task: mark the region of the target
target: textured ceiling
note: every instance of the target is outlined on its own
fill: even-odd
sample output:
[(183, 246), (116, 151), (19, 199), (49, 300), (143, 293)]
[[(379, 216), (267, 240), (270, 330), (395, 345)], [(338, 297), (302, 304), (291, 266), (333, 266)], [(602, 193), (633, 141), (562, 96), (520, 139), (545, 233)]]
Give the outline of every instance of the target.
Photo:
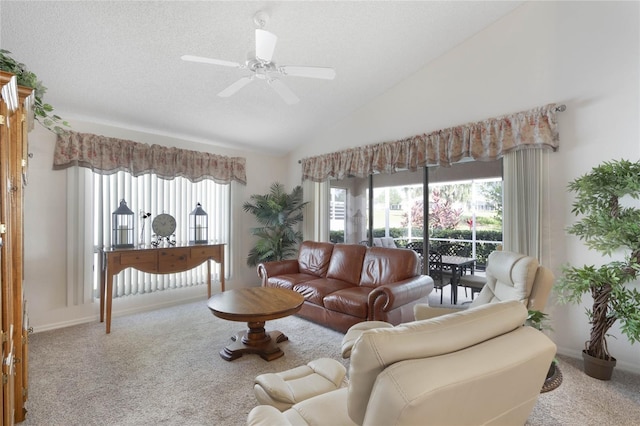
[[(453, 1), (286, 1), (282, 2), (208, 1), (2, 1), (0, 5), (0, 46), (38, 75), (48, 89), (45, 99), (64, 119), (90, 121), (213, 144), (278, 154), (283, 154), (306, 142), (311, 134), (330, 126), (409, 76), (436, 58), (510, 12), (523, 2)], [(265, 10), (270, 18), (265, 28), (279, 37), (273, 59), (277, 64), (334, 67), (338, 75), (333, 81), (287, 76), (282, 79), (302, 101), (294, 105), (286, 105), (265, 81), (254, 81), (230, 98), (221, 98), (215, 95), (248, 72), (242, 70), (213, 65), (184, 62), (179, 58), (186, 54), (243, 62), (254, 45), (254, 13)]]

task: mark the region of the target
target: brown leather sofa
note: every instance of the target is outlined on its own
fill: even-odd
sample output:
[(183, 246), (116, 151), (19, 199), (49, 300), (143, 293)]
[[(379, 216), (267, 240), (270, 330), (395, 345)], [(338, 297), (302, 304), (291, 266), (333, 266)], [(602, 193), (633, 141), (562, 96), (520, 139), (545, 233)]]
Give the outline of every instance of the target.
[(428, 276), (420, 274), (420, 259), (413, 250), (363, 246), (358, 244), (340, 244), (306, 241), (300, 245), (297, 259), (261, 263), (256, 267), (263, 286), (287, 288), (298, 292), (305, 297), (305, 302), (297, 315), (344, 333), (354, 324), (369, 320), (385, 321), (395, 325), (413, 320), (413, 306), (417, 303), (426, 303), (429, 294), (433, 288), (433, 280)]

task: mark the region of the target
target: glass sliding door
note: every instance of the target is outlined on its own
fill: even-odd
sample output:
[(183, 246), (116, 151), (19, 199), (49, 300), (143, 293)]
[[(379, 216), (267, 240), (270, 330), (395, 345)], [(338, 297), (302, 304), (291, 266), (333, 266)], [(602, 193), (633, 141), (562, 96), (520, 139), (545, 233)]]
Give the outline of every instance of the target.
[[(331, 225), (330, 240), (334, 242), (357, 243), (396, 247), (422, 248), (423, 241), (427, 239), (429, 247), (436, 249), (440, 246), (453, 243), (460, 246), (460, 255), (477, 258), (479, 267), (483, 267), (489, 253), (499, 247), (502, 241), (502, 190), (501, 161), (487, 163), (473, 162), (456, 164), (449, 168), (429, 168), (426, 177), (424, 168), (414, 172), (405, 171), (392, 174), (378, 174), (365, 178), (350, 178), (331, 182), (331, 204), (329, 213)], [(428, 182), (427, 197), (425, 197), (425, 182)]]
[(373, 195), (372, 199), (373, 205), (372, 214), (373, 226), (372, 233), (375, 245), (406, 247), (407, 243), (423, 240), (423, 222), (424, 218), (423, 193), (423, 169), (415, 172), (404, 171), (389, 175), (374, 175), (372, 179)]

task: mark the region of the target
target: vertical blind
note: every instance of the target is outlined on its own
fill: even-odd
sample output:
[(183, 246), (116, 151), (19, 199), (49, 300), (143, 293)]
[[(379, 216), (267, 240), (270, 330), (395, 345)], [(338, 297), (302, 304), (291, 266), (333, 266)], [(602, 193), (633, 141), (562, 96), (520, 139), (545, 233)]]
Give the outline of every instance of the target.
[[(90, 208), (94, 211), (93, 220), (90, 225), (92, 229), (92, 247), (94, 254), (94, 262), (98, 261), (99, 247), (111, 247), (112, 214), (123, 198), (134, 213), (135, 220), (134, 229), (136, 244), (150, 247), (152, 236), (152, 219), (159, 214), (166, 213), (175, 217), (177, 224), (175, 234), (176, 245), (187, 244), (190, 219), (190, 214), (195, 208), (197, 203), (201, 204), (208, 216), (209, 239), (211, 243), (225, 243), (229, 242), (230, 216), (230, 184), (218, 184), (209, 179), (193, 183), (182, 177), (177, 177), (171, 180), (162, 179), (153, 173), (134, 177), (129, 172), (119, 172), (109, 175), (101, 175), (82, 168), (85, 172), (80, 174), (91, 180), (89, 187)], [(118, 274), (114, 279), (114, 297), (148, 293), (158, 291), (206, 284), (207, 263), (186, 272), (171, 274), (149, 274), (129, 268)], [(220, 267), (214, 263), (212, 270), (212, 281), (220, 281)], [(96, 272), (94, 276), (93, 294), (95, 298), (99, 285), (99, 276)], [(152, 213), (148, 218), (142, 218), (146, 213)], [(229, 272), (229, 266), (224, 267)]]

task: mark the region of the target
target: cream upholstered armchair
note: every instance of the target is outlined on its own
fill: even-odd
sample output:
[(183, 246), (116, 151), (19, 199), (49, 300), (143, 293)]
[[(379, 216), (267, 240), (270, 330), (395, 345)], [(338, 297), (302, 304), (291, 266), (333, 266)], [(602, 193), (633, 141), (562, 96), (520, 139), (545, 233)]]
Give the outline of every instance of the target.
[(389, 328), (370, 329), (364, 332), (354, 345), (350, 360), (348, 387), (343, 387), (302, 400), (283, 412), (270, 405), (260, 405), (249, 412), (247, 425), (381, 425), (402, 424), (437, 425), (460, 424), (524, 424), (535, 404), (550, 364), (557, 349), (550, 339), (538, 330), (523, 325), (528, 311), (522, 303), (509, 301), (493, 303), (428, 320), (412, 322)]
[[(489, 303), (510, 300), (516, 300), (521, 302), (530, 310), (544, 310), (555, 278), (553, 274), (548, 268), (541, 266), (535, 258), (521, 254), (505, 251), (495, 251), (489, 254), (486, 271), (486, 283), (480, 292), (469, 305), (469, 309)], [(432, 307), (426, 304), (414, 305), (414, 315), (416, 320), (429, 318), (453, 312), (458, 308), (448, 308)]]
[[(486, 283), (480, 292), (467, 307), (432, 307), (427, 304), (418, 304), (414, 306), (414, 316), (417, 321), (459, 311), (463, 309), (472, 309), (490, 303), (511, 300), (515, 300), (524, 304), (528, 309), (542, 311), (545, 306), (555, 279), (553, 274), (548, 268), (541, 266), (535, 258), (521, 254), (505, 251), (495, 251), (489, 254), (486, 271)], [(382, 321), (367, 321), (352, 326), (345, 335), (342, 342), (341, 353), (344, 358), (349, 358), (352, 346), (363, 331), (374, 328), (385, 328), (394, 327), (389, 323)]]

